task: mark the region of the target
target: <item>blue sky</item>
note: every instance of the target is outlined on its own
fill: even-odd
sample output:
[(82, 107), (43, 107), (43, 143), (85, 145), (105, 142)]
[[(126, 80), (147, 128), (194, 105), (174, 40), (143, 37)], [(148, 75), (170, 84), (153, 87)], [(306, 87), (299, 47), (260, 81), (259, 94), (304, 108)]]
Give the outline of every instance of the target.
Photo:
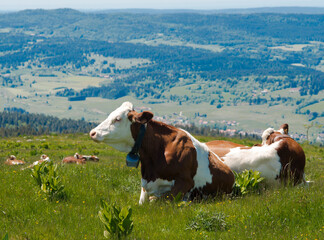
[(279, 6), (299, 6), (320, 7), (324, 7), (324, 0), (0, 0), (0, 10), (14, 10), (31, 9), (42, 8), (46, 9), (63, 8), (86, 9), (111, 9), (134, 8), (172, 9), (215, 9), (238, 8), (270, 7)]

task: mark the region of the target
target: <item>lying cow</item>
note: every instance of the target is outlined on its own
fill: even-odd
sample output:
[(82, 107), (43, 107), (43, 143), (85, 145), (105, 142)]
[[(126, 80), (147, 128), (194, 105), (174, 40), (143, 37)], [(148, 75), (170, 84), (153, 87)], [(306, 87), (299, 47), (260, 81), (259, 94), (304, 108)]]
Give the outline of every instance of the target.
[(288, 133), (288, 124), (283, 124), (277, 132), (273, 128), (269, 128), (262, 133), (262, 144), (251, 147), (247, 147), (243, 145), (238, 144), (227, 141), (222, 141), (214, 140), (205, 144), (216, 154), (233, 170), (239, 172), (243, 171), (246, 169), (258, 170), (264, 178), (269, 181), (272, 182), (277, 179), (281, 181), (285, 182), (289, 179), (293, 180), (294, 185), (305, 181), (304, 178), (305, 155), (303, 150), (299, 144), (287, 135)]
[(142, 190), (139, 204), (144, 203), (150, 194), (157, 197), (165, 195), (169, 192), (173, 196), (177, 196), (179, 193), (188, 198), (194, 197), (195, 194), (204, 195), (215, 195), (218, 193), (231, 193), (234, 182), (234, 175), (228, 166), (218, 159), (218, 157), (209, 150), (206, 145), (200, 142), (187, 132), (157, 121), (152, 119), (153, 113), (146, 111), (139, 113), (134, 111), (132, 102), (124, 102), (121, 106), (111, 113), (106, 120), (99, 125), (90, 132), (90, 136), (94, 141), (101, 142), (105, 142), (111, 146), (123, 152), (129, 152), (133, 155), (132, 159), (139, 154), (139, 160), (141, 163), (142, 185)]
[(62, 161), (63, 164), (85, 164), (86, 162), (86, 160), (80, 156), (83, 156), (77, 153), (76, 152), (74, 156), (69, 156), (64, 158)]
[(25, 164), (25, 161), (16, 159), (17, 158), (13, 155), (11, 155), (5, 162), (6, 165), (21, 165)]
[(50, 162), (50, 159), (47, 155), (43, 154), (42, 154), (40, 158), (41, 159), (34, 162), (32, 162), (34, 163), (27, 168), (31, 168), (35, 166), (36, 165), (40, 164), (44, 162)]

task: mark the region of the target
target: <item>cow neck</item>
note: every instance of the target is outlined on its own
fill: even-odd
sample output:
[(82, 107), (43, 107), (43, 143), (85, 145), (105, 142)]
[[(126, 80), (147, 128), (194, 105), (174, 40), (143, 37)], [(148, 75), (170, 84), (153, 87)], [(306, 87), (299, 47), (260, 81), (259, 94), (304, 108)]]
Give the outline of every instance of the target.
[(141, 147), (146, 130), (146, 124), (141, 124), (133, 147), (131, 151), (128, 154), (126, 158), (126, 165), (130, 167), (135, 167), (137, 168), (139, 164), (140, 158), (139, 154), (139, 150)]
[(284, 134), (280, 134), (278, 135), (277, 135), (273, 138), (272, 143), (273, 143), (283, 138), (292, 138), (288, 135)]

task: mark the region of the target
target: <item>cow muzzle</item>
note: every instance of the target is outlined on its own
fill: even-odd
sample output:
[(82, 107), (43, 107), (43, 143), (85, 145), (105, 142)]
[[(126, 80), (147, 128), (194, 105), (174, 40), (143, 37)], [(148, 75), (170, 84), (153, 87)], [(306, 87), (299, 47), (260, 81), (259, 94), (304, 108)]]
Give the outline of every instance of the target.
[(98, 134), (95, 130), (91, 130), (89, 134), (92, 140), (96, 141), (100, 141), (98, 139)]

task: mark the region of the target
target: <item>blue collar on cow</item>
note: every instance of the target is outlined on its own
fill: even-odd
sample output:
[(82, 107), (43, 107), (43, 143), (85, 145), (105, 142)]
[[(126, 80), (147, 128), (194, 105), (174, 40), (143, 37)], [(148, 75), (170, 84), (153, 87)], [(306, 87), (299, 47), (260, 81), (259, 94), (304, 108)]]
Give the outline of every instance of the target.
[(126, 165), (129, 167), (135, 167), (137, 168), (139, 164), (140, 158), (139, 154), (139, 150), (141, 146), (146, 130), (146, 126), (145, 124), (141, 124), (139, 133), (137, 137), (134, 145), (132, 149), (128, 154), (126, 157)]

